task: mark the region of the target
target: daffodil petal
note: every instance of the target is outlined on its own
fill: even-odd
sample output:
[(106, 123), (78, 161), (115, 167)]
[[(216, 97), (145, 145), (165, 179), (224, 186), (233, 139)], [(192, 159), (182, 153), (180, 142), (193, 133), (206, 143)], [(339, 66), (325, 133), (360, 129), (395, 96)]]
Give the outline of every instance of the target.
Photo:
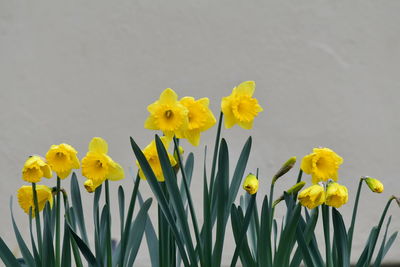
[(253, 81), (246, 81), (237, 86), (234, 90), (235, 93), (242, 95), (246, 95), (251, 96), (254, 94), (255, 88), (255, 82)]
[(52, 171), (49, 165), (45, 164), (47, 165), (42, 166), (41, 169), (43, 173), (43, 176), (46, 178), (52, 178)]
[(94, 152), (107, 154), (108, 150), (108, 145), (106, 141), (103, 138), (99, 137), (95, 137), (90, 141), (89, 146), (89, 152)]
[(125, 177), (123, 168), (116, 162), (112, 162), (114, 163), (110, 164), (109, 172), (107, 176), (108, 179), (114, 181), (123, 179)]
[(161, 94), (159, 99), (159, 103), (162, 104), (168, 104), (176, 102), (178, 98), (177, 94), (170, 88), (166, 88)]
[(59, 172), (58, 171), (57, 175), (60, 179), (64, 179), (68, 177), (72, 170), (73, 169), (70, 169), (65, 171)]
[(190, 131), (186, 131), (185, 134), (185, 138), (194, 146), (198, 146), (200, 142), (200, 131), (198, 130), (192, 130)]
[(155, 118), (153, 116), (149, 116), (146, 120), (144, 126), (146, 129), (153, 130), (157, 130), (158, 128), (158, 126), (157, 126)]
[(253, 125), (253, 121), (247, 121), (249, 122), (243, 121), (238, 121), (237, 124), (241, 127), (247, 130), (252, 129)]

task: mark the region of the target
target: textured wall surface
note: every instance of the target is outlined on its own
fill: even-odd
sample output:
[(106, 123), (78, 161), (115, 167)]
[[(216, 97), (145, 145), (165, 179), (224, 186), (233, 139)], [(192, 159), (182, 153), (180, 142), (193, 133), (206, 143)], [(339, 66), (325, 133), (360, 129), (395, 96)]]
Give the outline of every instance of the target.
[[(345, 159), (339, 174), (341, 182), (350, 188), (349, 204), (341, 208), (348, 224), (359, 176), (364, 175), (380, 178), (387, 188), (382, 195), (372, 194), (365, 187), (361, 199), (359, 217), (356, 227), (353, 257), (360, 254), (370, 228), (377, 223), (386, 200), (393, 194), (400, 194), (399, 160), (400, 48), (400, 1), (278, 1), (273, 3), (242, 1), (57, 1), (4, 1), (0, 2), (0, 209), (0, 235), (15, 249), (16, 244), (11, 225), (8, 206), (10, 196), (23, 184), (20, 173), (24, 161), (30, 153), (44, 154), (51, 144), (66, 142), (76, 146), (81, 158), (86, 152), (88, 143), (93, 136), (103, 136), (109, 143), (111, 156), (127, 169), (134, 165), (134, 157), (129, 144), (129, 136), (133, 136), (142, 147), (152, 139), (154, 132), (143, 129), (147, 105), (155, 100), (164, 88), (172, 86), (180, 96), (210, 97), (212, 109), (218, 115), (220, 98), (229, 94), (233, 86), (245, 80), (255, 80), (257, 84), (256, 95), (264, 109), (250, 132), (237, 127), (223, 132), (229, 143), (233, 165), (247, 136), (252, 135), (254, 144), (247, 172), (260, 168), (261, 192), (266, 193), (272, 175), (288, 157), (295, 155), (300, 158), (317, 146), (329, 146)], [(195, 152), (197, 170), (201, 170), (202, 153), (205, 144), (212, 147), (215, 127), (203, 136), (201, 147), (193, 148), (185, 142), (185, 150)], [(194, 200), (201, 220), (202, 177), (199, 171), (194, 177), (192, 187)], [(15, 214), (25, 237), (28, 221), (14, 200)], [(277, 185), (277, 190), (283, 190), (294, 183), (296, 172), (292, 171)], [(388, 213), (393, 214), (392, 230), (400, 230), (400, 211), (394, 204)], [(228, 262), (233, 252), (233, 239), (229, 232), (224, 251), (224, 261)], [(396, 241), (386, 261), (400, 261), (399, 252), (400, 242)], [(138, 258), (140, 265), (148, 266), (147, 247), (143, 244)], [(125, 181), (111, 184), (114, 194), (121, 183), (129, 192), (134, 185), (128, 177)], [(91, 195), (85, 194), (89, 229), (91, 224)], [(142, 183), (141, 191), (147, 198), (152, 195), (146, 183)], [(112, 233), (117, 237), (120, 230), (116, 226)], [(55, 185), (55, 179), (44, 181), (49, 185)], [(69, 180), (63, 183), (69, 191)], [(150, 213), (156, 214), (155, 205)]]

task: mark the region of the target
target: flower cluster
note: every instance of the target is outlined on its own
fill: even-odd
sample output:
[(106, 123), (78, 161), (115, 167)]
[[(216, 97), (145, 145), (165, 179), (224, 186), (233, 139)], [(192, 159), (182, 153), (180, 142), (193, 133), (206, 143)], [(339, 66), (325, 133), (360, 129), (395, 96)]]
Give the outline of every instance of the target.
[(298, 198), (301, 204), (307, 208), (312, 209), (322, 204), (339, 208), (348, 201), (348, 191), (346, 187), (337, 183), (339, 166), (343, 163), (343, 159), (331, 149), (327, 148), (314, 148), (312, 153), (304, 157), (301, 164), (301, 169), (303, 172), (312, 176), (312, 181), (313, 185), (305, 189), (299, 193)]
[(86, 156), (82, 159), (82, 166), (77, 155), (78, 153), (76, 149), (70, 145), (64, 143), (57, 145), (52, 145), (47, 152), (45, 158), (38, 155), (34, 155), (29, 157), (24, 164), (22, 171), (22, 179), (27, 182), (35, 184), (35, 193), (32, 186), (23, 186), (18, 189), (17, 195), (18, 201), (22, 209), (27, 213), (32, 209), (32, 215), (35, 216), (34, 194), (37, 193), (38, 211), (42, 211), (47, 201), (52, 207), (53, 201), (53, 193), (60, 188), (53, 189), (44, 185), (36, 185), (44, 177), (49, 179), (53, 177), (53, 172), (55, 172), (58, 179), (65, 179), (70, 175), (73, 169), (78, 169), (82, 168), (82, 173), (87, 179), (84, 185), (88, 192), (93, 192), (105, 179), (114, 180), (118, 180), (124, 178), (124, 172), (121, 166), (110, 158), (107, 154), (108, 146), (106, 141), (99, 137), (94, 137), (89, 144), (89, 151)]
[[(145, 122), (144, 127), (151, 130), (161, 130), (164, 135), (162, 141), (167, 150), (173, 137), (187, 139), (193, 146), (199, 146), (201, 133), (209, 129), (216, 124), (216, 119), (209, 107), (209, 98), (201, 98), (197, 100), (193, 97), (183, 97), (179, 100), (175, 91), (170, 88), (166, 88), (161, 94), (158, 100), (149, 105), (147, 109), (150, 113)], [(235, 123), (245, 129), (251, 129), (255, 118), (263, 109), (258, 103), (257, 99), (252, 97), (255, 90), (255, 84), (252, 80), (242, 83), (233, 89), (231, 95), (223, 98), (221, 102), (221, 110), (225, 117), (225, 124), (226, 128), (231, 128)], [(150, 165), (158, 181), (162, 182), (164, 179), (157, 152), (155, 142), (153, 141), (142, 151)], [(171, 165), (175, 166), (177, 163), (173, 156), (169, 154)], [(139, 174), (142, 179), (146, 178), (137, 161), (139, 169)]]

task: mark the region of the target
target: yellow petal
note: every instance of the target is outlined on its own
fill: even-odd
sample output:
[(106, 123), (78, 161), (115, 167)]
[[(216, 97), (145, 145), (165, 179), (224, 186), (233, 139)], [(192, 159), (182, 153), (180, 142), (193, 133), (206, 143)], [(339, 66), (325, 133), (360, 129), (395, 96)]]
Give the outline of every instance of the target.
[(79, 169), (80, 167), (80, 163), (79, 158), (75, 155), (73, 156), (72, 157), (73, 165), (73, 169)]
[(99, 137), (94, 137), (89, 144), (89, 152), (94, 152), (107, 154), (108, 150), (108, 145), (106, 141), (103, 138)]
[(253, 81), (246, 81), (237, 86), (234, 90), (234, 92), (238, 94), (252, 96), (255, 90), (255, 82)]
[(123, 179), (124, 177), (124, 171), (122, 167), (116, 162), (112, 162), (112, 164), (110, 164), (109, 172), (107, 176), (107, 179), (112, 180), (114, 181)]
[(41, 169), (43, 173), (43, 176), (46, 178), (52, 178), (52, 171), (49, 165), (47, 164), (43, 166), (42, 165)]
[(314, 156), (313, 152), (312, 154), (306, 155), (308, 156), (303, 157), (301, 164), (301, 170), (307, 174), (311, 174), (312, 170), (312, 160)]
[(241, 127), (248, 130), (251, 129), (252, 129), (253, 125), (253, 121), (247, 121), (249, 122), (243, 121), (238, 121), (237, 124)]
[(145, 129), (154, 130), (156, 130), (160, 128), (157, 126), (155, 118), (153, 116), (149, 116), (146, 120), (144, 126)]
[(60, 179), (64, 179), (68, 177), (71, 172), (72, 169), (70, 169), (65, 171), (59, 172), (58, 171), (57, 175)]
[(185, 138), (194, 146), (198, 146), (200, 142), (200, 131), (198, 130), (187, 130), (185, 133)]
[(159, 103), (162, 104), (172, 104), (176, 102), (178, 98), (177, 94), (170, 88), (166, 88), (161, 94), (159, 99)]

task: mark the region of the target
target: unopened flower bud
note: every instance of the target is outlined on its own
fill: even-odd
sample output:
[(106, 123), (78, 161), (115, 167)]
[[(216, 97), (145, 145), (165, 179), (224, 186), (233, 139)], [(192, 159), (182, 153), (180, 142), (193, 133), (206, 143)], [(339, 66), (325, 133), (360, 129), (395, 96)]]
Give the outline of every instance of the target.
[(248, 193), (252, 195), (256, 193), (258, 191), (259, 183), (257, 177), (253, 174), (249, 174), (245, 179), (245, 180), (243, 184), (243, 189), (247, 191)]
[(371, 190), (372, 192), (381, 193), (384, 191), (384, 187), (382, 183), (378, 180), (374, 178), (368, 177), (367, 177), (364, 179), (368, 186)]
[(285, 174), (291, 169), (292, 169), (296, 162), (296, 157), (291, 157), (290, 159), (286, 161), (274, 176), (272, 182), (272, 184), (274, 184), (278, 178), (279, 178)]

